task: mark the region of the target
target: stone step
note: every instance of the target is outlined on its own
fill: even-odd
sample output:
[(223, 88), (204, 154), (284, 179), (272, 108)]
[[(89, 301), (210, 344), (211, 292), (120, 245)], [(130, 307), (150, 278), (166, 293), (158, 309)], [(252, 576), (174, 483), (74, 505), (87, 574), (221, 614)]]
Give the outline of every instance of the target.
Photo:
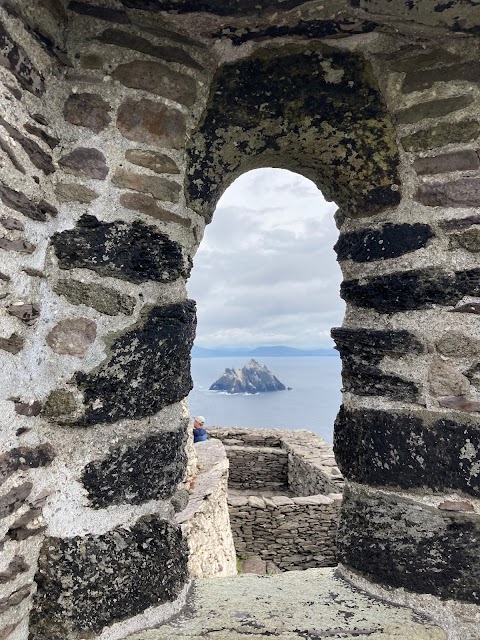
[(282, 640), (303, 640), (307, 638), (347, 638), (366, 637), (370, 640), (447, 640), (447, 633), (409, 609), (390, 605), (360, 592), (336, 575), (334, 568), (296, 571), (270, 576), (260, 576), (245, 574), (231, 578), (203, 579), (196, 581), (189, 597), (189, 604), (185, 612), (165, 625), (129, 636), (129, 640), (233, 640), (252, 636), (257, 640), (276, 638)]

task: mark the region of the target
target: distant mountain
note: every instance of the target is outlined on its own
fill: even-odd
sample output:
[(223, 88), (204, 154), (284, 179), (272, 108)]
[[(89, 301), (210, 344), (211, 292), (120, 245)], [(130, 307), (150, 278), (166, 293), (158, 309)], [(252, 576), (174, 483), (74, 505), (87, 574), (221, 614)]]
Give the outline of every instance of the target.
[(212, 349), (194, 346), (191, 353), (192, 357), (197, 358), (214, 358), (235, 356), (246, 357), (293, 357), (316, 356), (338, 356), (338, 352), (334, 349), (330, 348), (316, 349), (307, 350), (283, 346), (279, 346), (257, 347), (253, 349), (243, 348), (218, 348)]
[(210, 390), (226, 392), (230, 394), (243, 394), (245, 393), (252, 394), (287, 390), (285, 385), (265, 366), (258, 363), (254, 358), (242, 368), (238, 369), (226, 368), (222, 376), (214, 383), (210, 386)]

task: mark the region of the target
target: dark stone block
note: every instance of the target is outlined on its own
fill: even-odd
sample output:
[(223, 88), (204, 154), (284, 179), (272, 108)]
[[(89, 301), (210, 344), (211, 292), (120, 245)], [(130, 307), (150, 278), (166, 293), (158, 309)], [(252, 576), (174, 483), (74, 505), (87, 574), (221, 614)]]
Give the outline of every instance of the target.
[(46, 144), (53, 150), (61, 141), (40, 128), (28, 122), (24, 124), (24, 129), (28, 132), (42, 140)]
[(423, 342), (413, 334), (407, 331), (361, 329), (341, 328), (331, 329), (331, 335), (335, 342), (337, 350), (343, 354), (355, 356), (371, 364), (378, 364), (386, 356), (400, 356), (406, 354), (425, 354), (426, 348)]
[(14, 487), (5, 494), (0, 497), (0, 519), (4, 518), (12, 514), (24, 505), (26, 500), (29, 496), (33, 487), (32, 482), (23, 482), (21, 485)]
[(186, 568), (188, 551), (179, 527), (159, 518), (156, 514), (143, 517), (127, 528), (119, 528), (104, 534), (62, 539), (50, 537), (45, 540), (40, 553), (37, 573), (35, 579), (38, 588), (35, 595), (30, 620), (30, 639), (35, 640), (62, 640), (68, 637), (91, 637), (98, 634), (104, 627), (138, 614), (150, 607), (174, 600), (182, 589), (187, 578)]
[(429, 150), (439, 148), (449, 144), (456, 144), (472, 142), (477, 139), (480, 134), (480, 124), (477, 120), (466, 119), (459, 122), (448, 122), (440, 123), (428, 129), (418, 131), (402, 138), (400, 141), (405, 151), (418, 151)]
[(480, 520), (477, 515), (463, 512), (450, 512), (419, 504), (407, 499), (390, 496), (370, 495), (363, 491), (346, 489), (345, 493), (337, 541), (339, 561), (359, 572), (369, 579), (394, 587), (401, 587), (411, 592), (430, 593), (442, 599), (453, 599), (473, 603), (480, 603), (478, 585), (480, 581)]
[(143, 439), (128, 443), (114, 449), (101, 461), (94, 461), (87, 465), (82, 474), (82, 482), (87, 491), (91, 503), (94, 508), (102, 508), (116, 504), (140, 504), (148, 500), (171, 498), (184, 475), (187, 461), (184, 446), (189, 421), (186, 421), (179, 430), (152, 434)]
[(203, 66), (194, 59), (189, 53), (178, 47), (167, 45), (154, 45), (148, 40), (139, 36), (124, 31), (113, 29), (106, 29), (98, 38), (99, 41), (109, 44), (133, 50), (162, 60), (168, 62), (174, 62), (195, 69), (202, 70)]
[(476, 170), (480, 167), (480, 160), (478, 154), (473, 150), (463, 150), (439, 155), (431, 157), (420, 158), (416, 158), (413, 164), (414, 169), (418, 175), (428, 175), (455, 171)]
[[(167, 11), (172, 10), (178, 13), (186, 13), (207, 12), (222, 16), (250, 14), (265, 10), (278, 8), (278, 4), (277, 0), (259, 0), (252, 4), (251, 0), (120, 0), (125, 7), (147, 11)], [(281, 8), (285, 11), (293, 8), (303, 3), (304, 0), (282, 0)]]
[(129, 19), (127, 13), (121, 10), (106, 7), (102, 7), (75, 0), (71, 0), (68, 5), (68, 9), (76, 13), (106, 21), (122, 24), (129, 24)]
[(152, 280), (163, 282), (171, 282), (180, 277), (188, 277), (191, 265), (186, 266), (181, 247), (156, 228), (137, 221), (131, 224), (121, 221), (109, 223), (102, 222), (89, 215), (82, 215), (76, 228), (55, 234), (51, 238), (61, 269), (86, 268), (105, 276), (118, 278), (136, 283), (146, 282)]
[(24, 471), (33, 468), (49, 466), (53, 460), (55, 456), (54, 450), (50, 444), (45, 443), (36, 447), (18, 447), (0, 455), (0, 485), (2, 485), (11, 475), (17, 471)]
[(186, 129), (186, 116), (179, 111), (163, 104), (146, 99), (134, 100), (128, 97), (120, 106), (117, 113), (117, 126), (122, 135), (129, 140), (157, 146), (178, 149), (182, 148), (185, 143)]
[(4, 351), (8, 352), (14, 355), (18, 354), (23, 348), (24, 344), (24, 338), (14, 332), (9, 338), (0, 338), (0, 349)]
[(370, 365), (363, 361), (354, 357), (342, 354), (342, 374), (343, 390), (361, 396), (381, 396), (386, 397), (392, 400), (402, 400), (408, 402), (417, 402), (419, 395), (419, 388), (414, 382), (406, 380), (398, 376), (383, 372), (379, 367)]
[(103, 131), (111, 122), (111, 118), (109, 114), (110, 106), (100, 95), (89, 93), (76, 93), (69, 96), (65, 102), (63, 110), (63, 114), (66, 121), (77, 126), (82, 126), (96, 133)]
[(68, 154), (62, 156), (59, 160), (59, 165), (66, 171), (75, 175), (100, 180), (105, 180), (109, 170), (106, 164), (106, 160), (104, 154), (99, 150), (95, 148), (78, 147)]
[(408, 108), (397, 111), (395, 114), (396, 119), (399, 124), (409, 124), (417, 122), (426, 118), (434, 118), (441, 117), (455, 111), (465, 108), (471, 104), (474, 100), (473, 96), (463, 95), (424, 102), (416, 104)]
[(34, 141), (24, 135), (0, 116), (0, 125), (7, 131), (11, 138), (20, 144), (34, 166), (41, 170), (48, 175), (55, 171), (51, 156), (47, 153)]
[(480, 207), (480, 178), (462, 178), (455, 181), (444, 183), (424, 184), (419, 186), (414, 196), (415, 200), (427, 206), (458, 207)]
[(195, 332), (195, 302), (188, 300), (183, 303), (173, 304), (163, 307), (156, 307), (144, 313), (138, 324), (113, 341), (108, 359), (92, 374), (77, 372), (77, 380), (84, 394), (85, 412), (80, 424), (90, 425), (102, 422), (110, 423), (122, 419), (140, 418), (153, 415), (169, 404), (180, 401), (187, 396), (192, 387), (190, 372), (190, 352)]
[(402, 85), (402, 91), (406, 93), (417, 91), (421, 91), (432, 87), (435, 82), (465, 81), (477, 84), (480, 82), (480, 70), (477, 64), (470, 62), (464, 62), (432, 69), (423, 69), (407, 74)]
[(14, 76), (22, 88), (37, 96), (41, 96), (44, 92), (44, 79), (41, 73), (37, 71), (22, 47), (13, 40), (3, 24), (0, 23), (0, 65), (9, 70)]
[(450, 273), (437, 268), (426, 268), (417, 270), (399, 272), (370, 278), (365, 284), (360, 284), (359, 280), (344, 281), (341, 286), (341, 297), (348, 302), (364, 308), (373, 308), (381, 313), (386, 313), (431, 308), (432, 304), (445, 305), (455, 305), (465, 295), (475, 296), (480, 295), (480, 269), (465, 270), (455, 273)]
[(375, 486), (398, 487), (409, 490), (426, 488), (444, 493), (459, 491), (467, 495), (480, 496), (480, 422), (476, 418), (457, 414), (446, 414), (423, 411), (348, 409), (342, 405), (335, 423), (334, 442), (335, 457), (342, 473), (350, 480)]
[(457, 218), (446, 220), (442, 220), (438, 222), (439, 226), (447, 231), (467, 229), (473, 225), (480, 225), (480, 215), (472, 215), (461, 218)]
[(410, 51), (407, 49), (407, 56), (402, 57), (397, 50), (383, 57), (388, 60), (393, 60), (390, 65), (390, 70), (401, 73), (406, 73), (423, 69), (429, 69), (443, 65), (454, 63), (459, 60), (457, 55), (453, 54), (445, 49), (437, 49), (426, 51), (422, 49), (412, 47)]
[(47, 220), (47, 214), (56, 215), (56, 209), (51, 205), (44, 201), (36, 203), (28, 199), (23, 193), (15, 191), (6, 185), (0, 182), (0, 198), (5, 205), (23, 214), (27, 217), (33, 220), (42, 222)]
[(394, 258), (416, 250), (425, 247), (428, 241), (435, 235), (429, 225), (417, 223), (411, 225), (407, 224), (393, 224), (387, 223), (379, 229), (369, 229), (341, 234), (334, 247), (339, 261), (350, 259), (356, 262), (363, 262)]

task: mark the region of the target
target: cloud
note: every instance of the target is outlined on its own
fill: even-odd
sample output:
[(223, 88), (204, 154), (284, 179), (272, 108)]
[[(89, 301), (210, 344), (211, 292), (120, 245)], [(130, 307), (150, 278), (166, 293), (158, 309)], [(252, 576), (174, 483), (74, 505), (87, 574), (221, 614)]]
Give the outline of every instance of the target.
[(190, 297), (197, 299), (198, 311), (197, 344), (204, 346), (251, 346), (279, 344), (300, 347), (331, 346), (330, 328), (341, 324), (345, 307), (339, 296), (341, 275), (333, 250), (338, 234), (333, 219), (336, 204), (326, 202), (314, 184), (305, 178), (285, 170), (261, 169), (244, 174), (232, 184), (219, 201), (212, 223), (207, 227), (204, 238), (194, 259), (194, 268), (187, 286)]

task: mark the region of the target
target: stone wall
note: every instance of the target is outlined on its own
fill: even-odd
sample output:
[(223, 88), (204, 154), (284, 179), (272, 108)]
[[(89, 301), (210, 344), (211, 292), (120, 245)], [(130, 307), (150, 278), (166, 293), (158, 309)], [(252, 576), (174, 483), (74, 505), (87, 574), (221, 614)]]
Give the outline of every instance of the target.
[(197, 454), (197, 472), (190, 484), (190, 493), (187, 498), (188, 502), (176, 516), (175, 521), (180, 525), (189, 548), (188, 575), (193, 578), (236, 575), (236, 558), (229, 517), (229, 510), (227, 502), (227, 490), (229, 463), (223, 446), (217, 439), (195, 444), (194, 448)]
[(240, 489), (251, 489), (260, 488), (280, 491), (288, 489), (288, 453), (281, 449), (270, 447), (250, 447), (230, 445), (228, 449), (228, 457), (230, 461), (229, 487)]
[(457, 629), (479, 602), (479, 590), (470, 580), (479, 574), (479, 458), (480, 359), (478, 238), (480, 198), (478, 40), (479, 8), (473, 0), (391, 2), (387, 0), (289, 1), (92, 0), (5, 0), (0, 6), (0, 239), (1, 493), (0, 633), (11, 640), (122, 636), (127, 625), (158, 623), (182, 604), (187, 576), (187, 547), (174, 516), (175, 493), (185, 474), (188, 413), (183, 400), (190, 390), (189, 355), (195, 329), (195, 305), (186, 299), (185, 281), (204, 230), (224, 189), (244, 171), (263, 166), (281, 167), (304, 174), (339, 205), (337, 255), (345, 278), (340, 291), (347, 304), (344, 326), (333, 331), (343, 362), (343, 407), (336, 422), (335, 449), (338, 463), (349, 485), (339, 531), (339, 556), (352, 578), (408, 592), (417, 605), (427, 593)]
[(342, 497), (340, 493), (305, 497), (272, 496), (272, 498), (230, 496), (228, 500), (231, 524), (237, 553), (240, 557), (248, 555), (258, 555), (264, 560), (271, 560), (283, 571), (316, 567), (336, 566), (337, 562), (336, 549), (336, 537)]

